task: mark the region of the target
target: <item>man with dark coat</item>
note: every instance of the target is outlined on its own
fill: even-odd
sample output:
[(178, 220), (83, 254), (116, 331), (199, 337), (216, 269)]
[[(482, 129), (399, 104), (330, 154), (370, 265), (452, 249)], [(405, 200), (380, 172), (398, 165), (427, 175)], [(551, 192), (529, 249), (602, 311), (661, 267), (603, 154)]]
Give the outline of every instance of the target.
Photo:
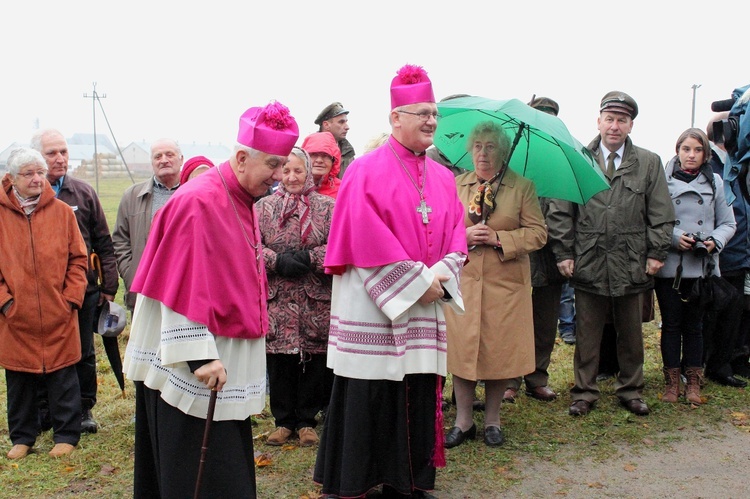
[(116, 223), (112, 236), (117, 262), (118, 271), (125, 285), (125, 301), (129, 310), (134, 310), (137, 295), (129, 291), (143, 253), (155, 213), (165, 204), (180, 185), (180, 173), (184, 158), (180, 148), (175, 140), (164, 138), (151, 143), (151, 159), (154, 176), (145, 181), (131, 186), (124, 192), (118, 208)]
[[(563, 286), (567, 281), (557, 269), (554, 255), (549, 242), (544, 247), (529, 254), (529, 258), (531, 271), (535, 360), (535, 371), (523, 377), (527, 395), (540, 401), (551, 401), (556, 399), (557, 395), (548, 385), (548, 369), (552, 352), (554, 348)], [(528, 106), (557, 117), (559, 110), (558, 102), (546, 97), (537, 97), (530, 102)], [(513, 402), (521, 385), (522, 377), (511, 379), (503, 397), (504, 401)], [(549, 213), (551, 199), (542, 197), (539, 201), (542, 212), (545, 216)]]
[[(69, 155), (67, 142), (59, 131), (51, 129), (37, 131), (32, 137), (31, 146), (42, 154), (48, 166), (47, 178), (56, 194), (57, 198), (72, 207), (89, 256), (96, 252), (101, 263), (102, 275), (101, 287), (98, 281), (98, 272), (90, 264), (87, 276), (88, 282), (83, 304), (78, 314), (78, 320), (81, 343), (81, 360), (75, 364), (81, 391), (81, 433), (96, 433), (98, 428), (91, 411), (96, 402), (97, 390), (96, 363), (94, 340), (94, 326), (97, 320), (97, 308), (106, 301), (113, 301), (119, 285), (119, 279), (113, 245), (106, 217), (96, 191), (87, 183), (67, 174)], [(50, 429), (49, 413), (46, 409), (46, 396), (41, 404), (40, 415), (42, 430)]]
[(333, 134), (341, 152), (341, 163), (338, 178), (342, 178), (348, 165), (355, 159), (355, 151), (352, 145), (346, 138), (349, 129), (348, 120), (348, 115), (349, 111), (344, 109), (343, 105), (339, 102), (334, 102), (325, 107), (316, 118), (314, 123), (319, 126), (319, 132), (327, 131)]
[(612, 314), (617, 335), (617, 355), (620, 366), (615, 385), (615, 393), (624, 407), (635, 415), (648, 415), (649, 409), (643, 399), (644, 377), (643, 373), (644, 353), (642, 322), (643, 292), (654, 287), (653, 277), (663, 265), (670, 245), (675, 217), (661, 160), (658, 155), (634, 145), (629, 136), (639, 109), (634, 99), (623, 92), (613, 91), (606, 94), (600, 103), (600, 115), (597, 120), (599, 136), (587, 146), (610, 181), (610, 189), (596, 194), (584, 205), (554, 200), (547, 221), (558, 268), (565, 277), (571, 278), (575, 290), (577, 333), (574, 360), (575, 384), (571, 391), (573, 402), (568, 412), (574, 416), (586, 415), (601, 396), (596, 382), (602, 332), (608, 314)]

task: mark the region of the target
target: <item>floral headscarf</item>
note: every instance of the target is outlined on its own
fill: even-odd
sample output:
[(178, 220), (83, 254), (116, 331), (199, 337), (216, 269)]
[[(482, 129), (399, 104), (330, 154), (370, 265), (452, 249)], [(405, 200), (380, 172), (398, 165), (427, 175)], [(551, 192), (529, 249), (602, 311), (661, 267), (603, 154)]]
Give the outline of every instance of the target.
[(304, 243), (312, 228), (309, 210), (309, 194), (314, 191), (316, 187), (314, 182), (310, 158), (307, 152), (301, 148), (295, 146), (290, 154), (293, 154), (302, 160), (306, 170), (306, 176), (302, 191), (298, 194), (293, 194), (286, 191), (284, 184), (280, 182), (275, 195), (283, 197), (281, 222), (279, 227), (284, 227), (289, 218), (296, 212), (300, 220), (301, 240)]

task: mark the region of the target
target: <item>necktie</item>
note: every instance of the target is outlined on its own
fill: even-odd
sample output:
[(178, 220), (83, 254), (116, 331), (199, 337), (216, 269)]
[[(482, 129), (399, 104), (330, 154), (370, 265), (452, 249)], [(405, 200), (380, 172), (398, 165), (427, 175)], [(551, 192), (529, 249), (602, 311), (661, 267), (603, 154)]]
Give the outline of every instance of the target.
[(610, 181), (613, 177), (615, 173), (615, 158), (618, 156), (616, 152), (611, 152), (608, 157), (607, 166), (607, 170), (606, 174)]

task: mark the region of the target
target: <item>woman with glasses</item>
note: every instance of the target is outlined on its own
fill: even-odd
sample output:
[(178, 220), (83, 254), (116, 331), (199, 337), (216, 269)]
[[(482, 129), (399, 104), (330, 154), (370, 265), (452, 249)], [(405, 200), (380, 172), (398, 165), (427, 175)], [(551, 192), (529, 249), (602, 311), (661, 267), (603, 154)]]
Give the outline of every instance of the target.
[(458, 194), (466, 209), (465, 223), (469, 256), (461, 275), (461, 288), (466, 313), (460, 316), (445, 306), (448, 339), (447, 366), (452, 378), (457, 410), (456, 422), (446, 435), (445, 446), (451, 448), (477, 436), (472, 407), (477, 380), (485, 380), (484, 442), (489, 446), (500, 446), (504, 441), (499, 415), (504, 390), (509, 379), (532, 373), (535, 368), (535, 359), (529, 253), (544, 247), (547, 237), (545, 223), (533, 183), (510, 170), (507, 165), (511, 141), (498, 124), (484, 121), (474, 128), (467, 141), (467, 150), (472, 156), (474, 170), (456, 177)]
[(329, 196), (336, 199), (341, 181), (338, 177), (341, 164), (341, 152), (334, 136), (329, 132), (318, 132), (310, 135), (305, 138), (302, 144), (302, 148), (309, 154), (311, 160), (313, 181), (317, 187), (317, 193)]
[(13, 448), (6, 454), (9, 459), (21, 459), (31, 451), (40, 430), (37, 414), (37, 386), (46, 386), (55, 445), (49, 454), (54, 458), (72, 453), (80, 438), (81, 420), (80, 390), (75, 365), (81, 357), (77, 310), (82, 306), (87, 283), (87, 252), (74, 213), (67, 204), (55, 198), (54, 191), (46, 179), (47, 165), (40, 153), (32, 149), (20, 148), (10, 154), (0, 196), (0, 324), (0, 364), (6, 371), (8, 427)]

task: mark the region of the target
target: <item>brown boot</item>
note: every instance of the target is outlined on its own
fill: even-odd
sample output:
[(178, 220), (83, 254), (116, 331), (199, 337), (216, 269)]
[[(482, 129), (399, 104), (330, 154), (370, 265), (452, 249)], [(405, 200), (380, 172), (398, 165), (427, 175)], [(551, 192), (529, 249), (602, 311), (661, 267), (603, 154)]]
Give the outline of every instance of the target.
[(688, 367), (685, 372), (686, 380), (687, 378), (686, 393), (686, 398), (688, 402), (697, 405), (701, 405), (703, 402), (700, 395), (700, 381), (703, 377), (703, 369), (698, 367)]
[(314, 429), (310, 427), (304, 427), (298, 430), (300, 446), (304, 447), (316, 445), (319, 441), (319, 437)]
[(672, 403), (676, 403), (679, 397), (680, 379), (680, 368), (665, 368), (663, 370), (665, 381), (665, 390), (662, 399), (663, 402)]
[(31, 450), (31, 446), (26, 445), (22, 444), (15, 444), (12, 448), (7, 454), (8, 459), (20, 459), (27, 456)]
[(293, 433), (292, 430), (285, 427), (279, 426), (274, 432), (269, 435), (266, 441), (267, 445), (279, 446), (284, 445), (288, 440)]
[(56, 443), (55, 445), (49, 453), (50, 457), (58, 458), (69, 455), (75, 450), (75, 446), (67, 443)]

